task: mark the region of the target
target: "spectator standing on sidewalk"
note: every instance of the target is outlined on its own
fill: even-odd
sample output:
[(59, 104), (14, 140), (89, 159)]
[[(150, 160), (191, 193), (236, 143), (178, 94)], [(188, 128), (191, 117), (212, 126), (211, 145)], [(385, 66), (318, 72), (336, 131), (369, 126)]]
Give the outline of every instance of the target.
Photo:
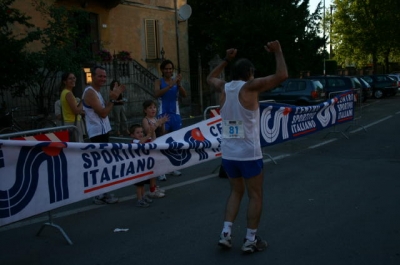
[[(154, 141), (156, 139), (155, 137), (161, 136), (166, 133), (165, 132), (165, 123), (169, 120), (169, 116), (165, 115), (161, 117), (157, 118), (157, 108), (156, 103), (152, 100), (147, 100), (143, 102), (143, 109), (145, 116), (142, 120), (142, 125), (145, 132), (146, 133), (151, 130), (152, 127), (155, 127), (155, 136), (152, 140)], [(165, 173), (157, 178), (160, 180), (165, 181), (166, 179)], [(155, 178), (154, 180), (154, 187), (155, 185)], [(152, 190), (150, 191), (154, 191), (154, 189)]]
[[(130, 135), (128, 128), (127, 120), (125, 112), (125, 108), (124, 103), (126, 102), (126, 98), (124, 98), (122, 93), (121, 93), (115, 102), (113, 108), (112, 107), (112, 112), (114, 120), (114, 130), (116, 135), (119, 136), (123, 136), (123, 134)], [(120, 87), (120, 82), (116, 80), (113, 80), (110, 84), (110, 90), (114, 90), (115, 84)]]
[[(146, 142), (150, 142), (153, 140), (151, 139), (155, 137), (155, 127), (151, 127), (147, 134), (144, 134), (144, 133), (142, 125), (138, 124), (133, 124), (130, 128), (130, 135), (132, 139), (132, 143), (141, 144), (148, 143)], [(142, 208), (150, 206), (150, 205), (153, 201), (149, 196), (145, 194), (145, 184), (150, 184), (150, 179), (146, 179), (148, 180), (141, 181), (134, 184), (136, 187), (137, 202), (136, 205), (138, 207), (142, 207)], [(164, 195), (164, 193), (162, 197), (166, 196)]]
[[(165, 60), (160, 64), (160, 69), (162, 73), (162, 78), (155, 80), (155, 96), (158, 100), (159, 109), (158, 110), (158, 117), (169, 116), (169, 121), (165, 123), (165, 133), (172, 132), (178, 130), (182, 127), (182, 120), (180, 115), (179, 104), (179, 96), (185, 98), (187, 95), (185, 90), (181, 84), (182, 77), (179, 72), (175, 77), (173, 76), (174, 70), (174, 64), (169, 60)], [(174, 172), (168, 173), (176, 176), (180, 176), (182, 172), (176, 171), (172, 171)]]
[[(119, 96), (125, 89), (125, 85), (116, 85), (114, 89), (109, 92), (109, 101), (105, 102), (100, 92), (102, 86), (106, 85), (106, 70), (101, 66), (94, 66), (91, 70), (92, 84), (84, 89), (82, 98), (83, 104), (83, 108), (85, 112), (87, 132), (90, 141), (94, 143), (105, 143), (109, 142), (109, 132), (111, 131), (111, 127), (108, 115), (111, 111), (115, 102)], [(94, 204), (102, 204), (106, 203), (110, 204), (118, 202), (119, 199), (108, 193), (94, 197)]]
[(263, 159), (260, 142), (260, 115), (258, 95), (262, 92), (274, 88), (286, 79), (288, 75), (284, 58), (279, 41), (271, 41), (264, 47), (267, 52), (274, 53), (276, 62), (276, 73), (260, 78), (254, 78), (254, 66), (248, 59), (240, 59), (234, 63), (231, 73), (232, 81), (226, 82), (218, 78), (224, 69), (236, 56), (237, 50), (232, 48), (227, 50), (225, 59), (207, 76), (207, 83), (220, 94), (220, 100), (222, 124), (222, 140), (221, 144), (222, 156), (222, 164), (229, 178), (231, 190), (226, 207), (223, 227), (218, 244), (223, 248), (232, 248), (231, 229), (236, 218), (239, 210), (240, 204), (246, 189), (248, 194), (249, 200), (247, 214), (247, 232), (241, 250), (246, 253), (265, 250), (268, 243), (256, 235), (262, 211), (263, 191)]
[[(78, 142), (83, 142), (84, 128), (84, 124), (83, 126), (81, 114), (83, 114), (83, 107), (80, 100), (78, 104), (78, 102), (72, 91), (75, 86), (76, 82), (76, 78), (74, 74), (70, 72), (67, 72), (62, 75), (61, 82), (62, 80), (61, 87), (60, 103), (61, 109), (61, 125), (74, 125), (77, 129), (77, 133), (78, 139), (72, 139)], [(76, 134), (70, 134), (73, 136)]]

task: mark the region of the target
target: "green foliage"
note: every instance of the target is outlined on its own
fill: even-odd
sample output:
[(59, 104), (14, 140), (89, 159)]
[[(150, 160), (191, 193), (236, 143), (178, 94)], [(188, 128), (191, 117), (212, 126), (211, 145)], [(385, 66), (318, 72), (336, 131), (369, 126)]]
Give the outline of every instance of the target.
[[(47, 22), (47, 26), (42, 31), (40, 41), (43, 45), (42, 49), (34, 54), (34, 58), (38, 65), (35, 73), (35, 77), (30, 81), (28, 86), (29, 94), (33, 95), (34, 101), (32, 103), (36, 105), (39, 112), (44, 113), (51, 109), (53, 102), (53, 96), (57, 94), (60, 86), (60, 73), (65, 72), (72, 72), (78, 75), (81, 73), (82, 64), (89, 61), (92, 57), (90, 49), (90, 37), (86, 34), (84, 30), (89, 24), (89, 17), (87, 12), (79, 10), (69, 10), (63, 6), (47, 5), (41, 0), (33, 0), (33, 4)], [(20, 94), (28, 92), (20, 90)]]
[(326, 74), (329, 75), (336, 75), (337, 73), (337, 62), (333, 60), (327, 60), (325, 61), (326, 67)]
[[(33, 55), (33, 54), (25, 50), (27, 44), (39, 39), (40, 37), (41, 31), (29, 23), (30, 17), (23, 14), (18, 10), (10, 7), (15, 0), (3, 0), (0, 4), (0, 50), (1, 58), (0, 69), (1, 73), (0, 78), (0, 90), (14, 90), (26, 88), (26, 81), (33, 77), (37, 65)], [(21, 35), (13, 32), (13, 27), (18, 27), (26, 31)]]
[(202, 62), (205, 66), (216, 54), (224, 56), (226, 49), (233, 47), (238, 49), (238, 57), (249, 58), (254, 64), (257, 70), (256, 75), (272, 74), (275, 70), (275, 58), (266, 52), (263, 46), (269, 41), (276, 39), (280, 41), (291, 76), (299, 76), (301, 70), (317, 71), (323, 67), (323, 57), (322, 49), (324, 41), (320, 34), (320, 8), (310, 14), (308, 7), (308, 1), (290, 0), (279, 1), (267, 0), (256, 0), (249, 2), (238, 0), (228, 0), (210, 1), (192, 0), (187, 2), (192, 6), (192, 15), (189, 21), (189, 41), (191, 62), (197, 62), (198, 53), (203, 58)]
[(333, 14), (332, 34), (331, 38), (334, 45), (335, 57), (339, 64), (344, 67), (348, 65), (354, 65), (360, 68), (372, 63), (375, 73), (379, 64), (385, 64), (387, 71), (390, 59), (400, 58), (400, 52), (398, 47), (400, 47), (400, 35), (396, 26), (400, 18), (400, 3), (396, 0), (387, 0), (383, 1), (373, 0), (366, 1), (362, 0), (334, 0), (335, 10)]
[(116, 54), (116, 58), (120, 61), (132, 61), (132, 56), (131, 58), (130, 52), (126, 51), (122, 50), (124, 51), (120, 51)]
[[(88, 13), (77, 10), (68, 10), (64, 7), (52, 5), (46, 5), (42, 0), (32, 0), (33, 4), (47, 22), (47, 27), (40, 29), (35, 27), (30, 21), (30, 17), (11, 7), (15, 0), (3, 0), (0, 4), (0, 51), (2, 55), (1, 60), (0, 90), (9, 90), (14, 97), (19, 96), (32, 95), (32, 105), (36, 106), (40, 113), (46, 113), (51, 107), (53, 103), (53, 97), (57, 94), (60, 82), (60, 73), (64, 71), (73, 72), (79, 76), (82, 64), (91, 59), (90, 44), (90, 37), (83, 31), (89, 23)], [(34, 41), (39, 41), (42, 45), (42, 49), (37, 52), (28, 52), (27, 45)]]

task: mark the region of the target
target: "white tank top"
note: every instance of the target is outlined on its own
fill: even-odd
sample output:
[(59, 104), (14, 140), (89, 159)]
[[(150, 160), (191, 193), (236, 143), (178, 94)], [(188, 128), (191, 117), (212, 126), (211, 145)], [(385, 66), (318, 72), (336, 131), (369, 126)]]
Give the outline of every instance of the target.
[[(110, 122), (108, 116), (106, 118), (102, 118), (97, 114), (96, 114), (91, 106), (86, 105), (84, 101), (83, 102), (83, 108), (85, 112), (85, 115), (86, 127), (89, 138), (96, 136), (105, 134), (111, 131), (111, 127)], [(101, 94), (94, 89), (93, 87), (89, 86), (84, 91), (82, 98), (83, 99), (86, 92), (90, 89), (94, 91), (97, 95), (104, 109), (105, 103), (103, 98)]]
[(260, 142), (260, 113), (259, 108), (256, 110), (249, 110), (244, 108), (239, 101), (239, 94), (240, 90), (245, 83), (244, 81), (232, 81), (225, 84), (225, 91), (226, 97), (225, 102), (220, 111), (223, 124), (224, 120), (237, 121), (242, 121), (244, 132), (244, 138), (222, 138), (221, 146), (222, 150), (222, 158), (231, 160), (244, 161), (262, 159), (262, 154)]

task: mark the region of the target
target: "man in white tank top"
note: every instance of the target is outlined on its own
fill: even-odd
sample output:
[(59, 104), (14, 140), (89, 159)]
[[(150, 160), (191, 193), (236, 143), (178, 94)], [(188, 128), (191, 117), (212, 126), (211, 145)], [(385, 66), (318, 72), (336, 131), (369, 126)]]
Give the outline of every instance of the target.
[(226, 82), (218, 78), (224, 69), (236, 56), (237, 50), (232, 48), (227, 50), (225, 59), (207, 76), (207, 83), (220, 94), (220, 110), (222, 121), (222, 140), (221, 144), (222, 154), (222, 165), (228, 176), (231, 186), (231, 192), (228, 199), (225, 214), (225, 220), (218, 245), (227, 249), (232, 247), (231, 236), (231, 227), (237, 216), (242, 198), (247, 188), (249, 199), (247, 215), (247, 231), (241, 251), (248, 253), (264, 250), (267, 246), (267, 242), (263, 240), (256, 234), (261, 217), (263, 196), (263, 159), (260, 142), (260, 118), (258, 97), (261, 92), (272, 89), (284, 81), (288, 76), (285, 62), (279, 41), (267, 42), (265, 50), (274, 54), (276, 62), (276, 73), (260, 78), (254, 78), (254, 66), (248, 59), (240, 59), (233, 65), (231, 73), (232, 81)]
[[(118, 97), (125, 89), (125, 85), (116, 85), (114, 89), (109, 94), (109, 102), (105, 102), (100, 92), (102, 86), (104, 86), (106, 82), (106, 69), (100, 66), (95, 66), (91, 69), (92, 81), (91, 86), (86, 87), (83, 93), (82, 99), (83, 103), (83, 108), (85, 112), (85, 118), (87, 131), (90, 141), (96, 143), (104, 143), (109, 142), (109, 131), (111, 131), (111, 127), (108, 115), (112, 109)], [(93, 201), (96, 204), (112, 204), (118, 202), (118, 199), (111, 194), (105, 193), (94, 198)]]

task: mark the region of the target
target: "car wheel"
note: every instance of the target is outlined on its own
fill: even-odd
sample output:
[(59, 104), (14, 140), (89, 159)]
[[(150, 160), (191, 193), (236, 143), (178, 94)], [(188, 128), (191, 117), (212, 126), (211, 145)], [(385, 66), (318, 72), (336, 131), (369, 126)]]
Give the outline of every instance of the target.
[(379, 89), (378, 89), (374, 91), (373, 94), (374, 98), (379, 99), (383, 97), (383, 91)]

